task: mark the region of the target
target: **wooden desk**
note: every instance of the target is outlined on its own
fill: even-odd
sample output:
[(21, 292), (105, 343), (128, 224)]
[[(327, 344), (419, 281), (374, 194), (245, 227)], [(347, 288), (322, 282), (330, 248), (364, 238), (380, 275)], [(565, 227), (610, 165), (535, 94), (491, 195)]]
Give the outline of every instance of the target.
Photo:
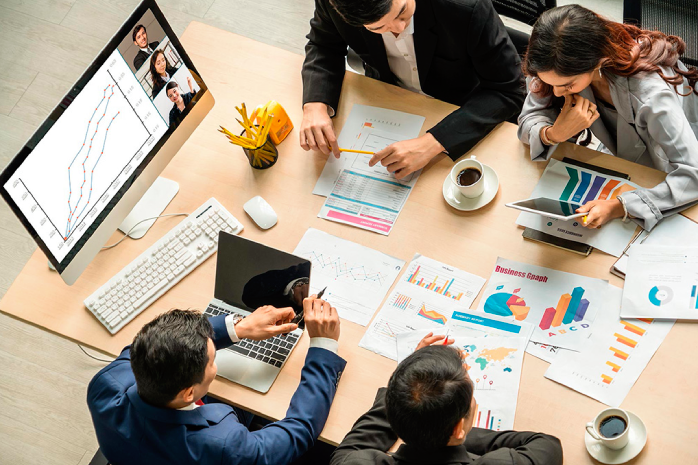
[[(477, 212), (461, 213), (448, 206), (442, 196), (442, 183), (453, 163), (441, 156), (427, 166), (389, 237), (316, 218), (325, 199), (310, 194), (327, 158), (319, 153), (306, 153), (299, 147), (296, 129), (280, 147), (280, 159), (274, 167), (265, 171), (252, 170), (240, 150), (215, 131), (219, 124), (235, 128), (235, 106), (244, 100), (249, 108), (273, 98), (283, 105), (298, 128), (302, 119), (300, 71), (303, 57), (198, 23), (192, 23), (181, 39), (217, 101), (214, 108), (162, 175), (180, 182), (181, 189), (166, 212), (190, 212), (213, 195), (246, 226), (242, 236), (291, 252), (309, 226), (407, 260), (417, 252), (488, 278), (498, 256), (608, 280), (621, 287), (623, 282), (608, 272), (614, 258), (597, 251), (585, 257), (523, 240), (515, 222), (518, 212), (504, 207), (504, 203), (528, 197), (546, 165), (530, 161), (527, 148), (517, 140), (515, 125), (502, 124), (471, 151), (497, 171), (502, 181), (495, 201)], [(67, 287), (56, 274), (48, 270), (45, 257), (37, 250), (0, 304), (1, 311), (80, 343), (114, 355), (127, 345), (143, 324), (172, 307), (204, 309), (213, 294), (215, 259), (203, 264), (116, 335), (112, 337), (82, 305), (83, 299), (181, 220), (163, 218), (142, 240), (125, 242), (100, 254), (73, 287)], [(695, 394), (698, 357), (691, 357), (693, 326), (677, 324), (622, 405), (646, 421), (651, 439), (636, 463), (690, 463), (698, 426), (698, 403)], [(568, 464), (592, 463), (584, 447), (584, 426), (604, 405), (542, 377), (548, 364), (526, 354), (515, 425), (517, 429), (543, 431), (556, 435), (562, 439)], [(384, 385), (397, 363), (357, 347), (365, 328), (343, 320), (339, 353), (349, 361), (321, 439), (339, 444), (358, 416), (370, 407), (377, 389)], [(335, 126), (340, 129), (353, 104), (367, 104), (425, 115), (427, 130), (455, 108), (451, 105), (348, 72)], [(282, 418), (298, 382), (308, 343), (306, 335), (268, 394), (263, 395), (218, 378), (212, 386), (212, 394), (272, 419)], [(663, 179), (663, 173), (566, 143), (556, 153), (632, 174), (632, 180), (649, 187)], [(279, 224), (267, 232), (258, 229), (241, 209), (244, 202), (258, 194), (266, 198), (280, 215)]]

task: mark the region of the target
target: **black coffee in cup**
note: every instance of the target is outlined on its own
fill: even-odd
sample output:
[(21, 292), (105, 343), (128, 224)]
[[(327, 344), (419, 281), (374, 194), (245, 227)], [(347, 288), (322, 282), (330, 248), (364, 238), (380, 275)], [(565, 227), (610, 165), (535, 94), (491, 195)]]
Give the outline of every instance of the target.
[(603, 419), (600, 423), (599, 428), (599, 432), (603, 437), (611, 439), (621, 435), (625, 430), (627, 426), (626, 421), (620, 416), (613, 415)]
[(481, 178), (482, 174), (479, 169), (472, 167), (468, 167), (460, 172), (457, 177), (457, 181), (458, 185), (466, 187), (474, 184)]

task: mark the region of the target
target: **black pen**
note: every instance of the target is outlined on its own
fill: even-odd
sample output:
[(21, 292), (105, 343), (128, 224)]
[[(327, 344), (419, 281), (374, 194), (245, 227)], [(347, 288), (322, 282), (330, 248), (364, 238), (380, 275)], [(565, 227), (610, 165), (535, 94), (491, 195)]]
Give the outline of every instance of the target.
[(317, 299), (323, 298), (322, 297), (324, 294), (327, 288), (327, 286), (317, 294)]
[[(294, 318), (294, 320), (298, 319), (298, 321), (292, 321), (299, 325), (300, 325), (304, 318), (304, 314), (301, 314), (299, 319), (298, 317)], [(316, 299), (320, 299), (324, 294), (327, 288), (327, 285), (325, 288), (318, 293)]]

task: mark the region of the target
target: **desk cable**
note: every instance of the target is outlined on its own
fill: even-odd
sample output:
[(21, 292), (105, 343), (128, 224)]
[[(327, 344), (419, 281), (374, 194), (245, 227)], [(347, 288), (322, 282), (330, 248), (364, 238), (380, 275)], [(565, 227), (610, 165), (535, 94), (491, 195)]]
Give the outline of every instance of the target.
[[(146, 218), (138, 222), (131, 228), (124, 235), (121, 239), (114, 243), (110, 245), (103, 246), (102, 249), (103, 250), (109, 249), (115, 247), (128, 237), (130, 237), (129, 234), (139, 225), (144, 222), (165, 217), (182, 216), (190, 216), (186, 213), (172, 213), (170, 214), (165, 214), (153, 217)], [(137, 239), (131, 238), (134, 240), (139, 240)]]
[(87, 352), (83, 346), (79, 344), (77, 344), (77, 345), (85, 355), (95, 360), (106, 363), (110, 363), (114, 361), (116, 359), (109, 360), (96, 357)]

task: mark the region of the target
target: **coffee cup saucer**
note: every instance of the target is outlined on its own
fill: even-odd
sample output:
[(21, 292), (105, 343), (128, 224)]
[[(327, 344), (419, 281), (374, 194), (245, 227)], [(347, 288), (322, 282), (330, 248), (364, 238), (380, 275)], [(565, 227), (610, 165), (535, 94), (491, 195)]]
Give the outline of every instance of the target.
[(476, 210), (486, 205), (492, 201), (498, 192), (499, 184), (497, 173), (488, 165), (482, 164), (484, 169), (484, 190), (482, 194), (475, 198), (467, 198), (462, 195), (451, 181), (450, 175), (445, 178), (443, 185), (443, 195), (447, 203), (454, 208), (461, 211), (471, 211)]
[(628, 433), (629, 437), (628, 443), (623, 449), (617, 450), (610, 449), (603, 445), (600, 441), (596, 440), (587, 432), (585, 432), (585, 443), (587, 450), (592, 457), (601, 463), (606, 464), (622, 464), (627, 462), (636, 457), (643, 449), (647, 441), (647, 431), (645, 426), (641, 419), (631, 412), (627, 411), (629, 421), (629, 429)]

